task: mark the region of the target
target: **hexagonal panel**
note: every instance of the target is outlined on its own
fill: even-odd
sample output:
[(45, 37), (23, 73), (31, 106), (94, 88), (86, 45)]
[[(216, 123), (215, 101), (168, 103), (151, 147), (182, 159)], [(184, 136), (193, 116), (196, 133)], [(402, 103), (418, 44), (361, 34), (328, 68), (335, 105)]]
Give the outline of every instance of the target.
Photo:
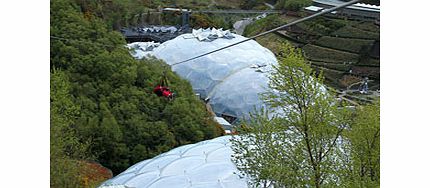
[[(172, 66), (172, 70), (179, 74), (183, 78), (189, 80), (195, 92), (199, 93), (203, 98), (210, 97), (210, 103), (213, 109), (216, 114), (227, 114), (238, 117), (248, 117), (248, 113), (253, 111), (254, 107), (259, 108), (264, 107), (263, 101), (260, 100), (259, 94), (265, 91), (267, 87), (267, 81), (266, 74), (256, 71), (258, 69), (264, 69), (263, 73), (271, 69), (271, 65), (277, 65), (276, 58), (271, 51), (263, 47), (253, 40), (251, 40), (232, 47), (184, 63)], [(219, 38), (212, 41), (200, 41), (191, 34), (184, 34), (162, 44), (151, 52), (154, 56), (163, 60), (170, 65), (243, 40), (248, 39), (239, 35), (233, 34), (234, 38), (229, 39), (225, 38)]]

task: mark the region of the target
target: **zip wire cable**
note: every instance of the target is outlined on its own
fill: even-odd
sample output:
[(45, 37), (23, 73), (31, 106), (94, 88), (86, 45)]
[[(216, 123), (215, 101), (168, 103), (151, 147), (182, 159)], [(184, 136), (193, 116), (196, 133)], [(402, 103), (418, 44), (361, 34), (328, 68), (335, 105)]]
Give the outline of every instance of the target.
[(342, 8), (356, 3), (362, 0), (353, 0), (348, 2), (347, 2), (338, 6), (327, 9), (325, 9), (322, 11), (306, 17), (299, 19), (287, 24), (278, 27), (264, 32), (256, 35), (244, 40), (234, 43), (218, 49), (199, 55), (179, 62), (171, 64), (170, 66), (172, 66), (184, 63), (204, 56), (226, 49), (239, 44), (242, 43), (252, 40), (256, 38), (270, 33), (279, 30), (296, 24), (301, 22), (306, 21), (315, 17), (326, 14), (331, 12)]

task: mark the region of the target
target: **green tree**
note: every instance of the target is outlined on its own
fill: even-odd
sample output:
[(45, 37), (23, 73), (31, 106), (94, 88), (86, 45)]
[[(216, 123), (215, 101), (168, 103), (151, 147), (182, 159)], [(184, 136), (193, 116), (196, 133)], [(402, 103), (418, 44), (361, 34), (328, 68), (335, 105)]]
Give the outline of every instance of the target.
[(262, 0), (244, 0), (240, 6), (243, 9), (252, 9), (257, 6), (263, 4), (264, 1)]
[(217, 28), (230, 29), (232, 26), (221, 16), (215, 14), (209, 15), (210, 14), (193, 13), (190, 18), (190, 23), (191, 27), (196, 28), (210, 28), (212, 27)]
[(280, 0), (276, 3), (275, 7), (278, 9), (293, 11), (298, 11), (304, 7), (309, 6), (312, 4), (312, 0)]
[(84, 160), (92, 158), (88, 150), (90, 143), (81, 141), (76, 134), (76, 132), (72, 127), (74, 124), (74, 120), (79, 114), (79, 107), (71, 101), (70, 88), (70, 84), (66, 75), (63, 71), (55, 70), (51, 72), (50, 105), (50, 124), (50, 177), (51, 175), (50, 183), (51, 187), (81, 187), (83, 183), (79, 172), (81, 167), (78, 162), (78, 160)]
[(342, 164), (343, 152), (339, 149), (342, 139), (342, 133), (346, 125), (349, 114), (344, 110), (339, 110), (337, 102), (330, 92), (322, 87), (323, 79), (322, 72), (317, 76), (310, 66), (304, 59), (300, 52), (286, 44), (279, 59), (279, 65), (275, 66), (272, 74), (271, 72), (269, 87), (271, 91), (262, 96), (273, 111), (275, 109), (280, 113), (274, 117), (269, 119), (268, 112), (262, 112), (251, 121), (242, 125), (241, 134), (233, 139), (234, 160), (241, 171), (250, 176), (252, 185), (272, 185), (276, 187), (318, 187), (339, 185), (340, 174), (336, 172)]
[(362, 106), (356, 110), (354, 119), (349, 130), (346, 133), (349, 145), (345, 145), (344, 149), (350, 153), (345, 168), (345, 186), (352, 187), (378, 187), (380, 180), (380, 102), (378, 101), (373, 104)]
[(139, 20), (139, 14), (146, 12), (151, 5), (151, 1), (116, 0), (104, 1), (106, 0), (73, 0), (80, 7), (86, 18), (90, 18), (96, 16), (102, 19), (108, 25), (110, 29), (119, 29), (122, 27), (128, 27), (131, 25), (137, 25)]

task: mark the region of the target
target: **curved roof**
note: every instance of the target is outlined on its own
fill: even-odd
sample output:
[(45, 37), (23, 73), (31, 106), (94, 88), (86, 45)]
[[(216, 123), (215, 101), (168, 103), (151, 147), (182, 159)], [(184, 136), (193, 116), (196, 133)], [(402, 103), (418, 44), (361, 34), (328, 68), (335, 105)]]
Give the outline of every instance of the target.
[[(248, 67), (233, 74), (225, 81), (218, 83), (217, 85), (208, 96), (211, 100), (209, 102), (215, 112), (221, 112), (224, 114), (241, 118), (243, 117), (247, 118), (249, 116), (249, 112), (253, 112), (254, 108), (258, 110), (266, 106), (265, 105), (258, 94), (262, 93), (267, 91), (267, 84), (269, 80), (265, 73), (270, 70), (265, 70), (261, 68), (252, 68)], [(264, 71), (263, 73), (257, 71), (259, 70)]]
[[(360, 11), (376, 12), (380, 13), (380, 6), (367, 4), (361, 3), (357, 3), (349, 6), (347, 6), (347, 8), (351, 9), (362, 10)], [(328, 5), (333, 6), (338, 6), (345, 3), (344, 1), (338, 0), (313, 0), (314, 2)]]
[[(253, 112), (254, 108), (264, 107), (263, 101), (259, 99), (259, 94), (266, 90), (268, 82), (266, 75), (273, 65), (277, 65), (277, 60), (273, 53), (253, 40), (248, 41), (212, 54), (180, 64), (171, 67), (172, 69), (183, 78), (188, 80), (191, 84), (195, 92), (200, 94), (203, 98), (210, 97), (210, 102), (215, 113), (219, 115), (224, 114), (236, 117), (248, 117), (250, 112)], [(245, 37), (224, 31), (216, 30), (194, 30), (193, 33), (184, 34), (163, 43), (152, 51), (151, 55), (163, 60), (170, 65), (228, 45), (246, 39)], [(137, 51), (134, 57), (142, 58), (145, 53)]]
[(203, 187), (207, 188), (216, 187), (221, 187), (225, 188), (232, 187), (236, 188), (247, 187), (247, 178), (241, 178), (237, 175), (239, 172), (230, 158), (233, 153), (230, 147), (231, 145), (229, 140), (231, 136), (224, 136), (210, 140), (204, 141), (194, 144), (185, 145), (174, 149), (159, 155), (151, 159), (145, 160), (134, 165), (115, 177), (103, 183), (100, 188), (116, 187), (123, 186), (121, 187), (150, 188), (160, 187), (179, 188), (190, 188)]

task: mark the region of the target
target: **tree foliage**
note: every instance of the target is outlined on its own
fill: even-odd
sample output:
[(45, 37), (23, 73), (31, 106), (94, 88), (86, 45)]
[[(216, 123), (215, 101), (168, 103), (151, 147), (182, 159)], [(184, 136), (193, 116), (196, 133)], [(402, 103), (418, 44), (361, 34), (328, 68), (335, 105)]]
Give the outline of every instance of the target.
[(252, 9), (257, 6), (262, 4), (265, 2), (262, 0), (245, 0), (241, 3), (240, 8), (245, 9)]
[[(279, 65), (274, 67), (275, 71), (271, 74), (269, 86), (274, 92), (268, 92), (263, 97), (271, 108), (280, 110), (282, 115), (270, 120), (265, 120), (267, 116), (258, 117), (264, 119), (244, 126), (249, 127), (245, 132), (247, 133), (239, 140), (254, 140), (258, 147), (251, 149), (242, 146), (235, 152), (249, 154), (252, 158), (245, 158), (245, 164), (249, 164), (249, 160), (254, 160), (255, 156), (261, 157), (260, 170), (252, 174), (252, 178), (257, 178), (257, 185), (266, 181), (276, 186), (285, 187), (304, 187), (311, 186), (320, 187), (324, 185), (336, 186), (338, 177), (330, 173), (335, 171), (339, 161), (335, 160), (339, 152), (338, 146), (344, 126), (344, 113), (338, 110), (336, 102), (329, 92), (322, 87), (322, 74), (317, 75), (305, 61), (300, 52), (296, 51), (293, 47), (286, 45), (281, 54), (284, 56), (280, 58)], [(240, 169), (246, 172), (255, 165), (240, 165)], [(262, 151), (266, 151), (262, 156)]]
[(141, 15), (147, 11), (151, 7), (155, 8), (159, 4), (156, 0), (155, 2), (148, 0), (134, 1), (136, 0), (108, 0), (110, 1), (102, 0), (73, 0), (78, 5), (80, 9), (83, 13), (85, 17), (97, 16), (103, 20), (107, 24), (109, 29), (119, 29), (122, 27), (128, 27), (131, 25), (136, 25), (143, 21)]
[(305, 61), (300, 52), (287, 44), (283, 49), (279, 58), (279, 63), (271, 74), (269, 86), (271, 90), (262, 96), (270, 106), (270, 110), (263, 110), (252, 117), (250, 122), (246, 122), (239, 128), (240, 134), (232, 138), (234, 155), (234, 161), (243, 175), (249, 177), (251, 185), (266, 187), (270, 186), (279, 187), (336, 187), (340, 186), (349, 187), (373, 187), (379, 185), (379, 116), (372, 115), (378, 111), (379, 106), (365, 107), (355, 115), (336, 100), (330, 92), (322, 87), (323, 79), (322, 72), (317, 75)]
[(74, 120), (79, 114), (79, 106), (73, 103), (70, 93), (70, 84), (64, 72), (54, 70), (51, 74), (51, 95), (50, 114), (51, 112), (50, 121), (51, 124), (50, 129), (50, 174), (51, 178), (50, 181), (51, 187), (80, 187), (82, 184), (82, 178), (80, 175), (79, 171), (81, 167), (77, 160), (82, 160), (91, 159), (92, 157), (88, 151), (90, 142), (83, 142), (77, 137), (77, 133), (72, 127)]
[(259, 34), (260, 33), (274, 28), (286, 23), (287, 22), (277, 15), (275, 15), (273, 14), (261, 19), (259, 19), (252, 23), (246, 26), (243, 34), (248, 37)]
[(229, 29), (231, 28), (233, 24), (225, 20), (224, 19), (222, 16), (219, 16), (214, 14), (210, 15), (206, 14), (193, 13), (190, 18), (190, 23), (191, 27), (196, 28), (212, 28), (210, 27), (218, 28)]
[[(51, 35), (67, 39), (63, 40), (51, 39), (51, 70), (61, 70), (70, 83), (70, 98), (79, 113), (73, 119), (72, 128), (81, 144), (91, 140), (90, 152), (96, 156), (96, 160), (110, 169), (116, 174), (137, 162), (154, 156), (180, 145), (212, 138), (221, 134), (221, 130), (217, 127), (201, 101), (194, 96), (191, 86), (187, 81), (181, 79), (174, 73), (170, 71), (166, 64), (156, 59), (138, 60), (133, 59), (125, 47), (125, 39), (117, 32), (109, 31), (107, 24), (95, 14), (85, 15), (80, 5), (71, 0), (53, 0), (51, 4)], [(171, 87), (177, 94), (176, 99), (170, 102), (153, 94), (152, 90), (159, 81), (165, 69)], [(57, 83), (52, 82), (51, 87)]]
[(309, 6), (312, 4), (312, 0), (278, 0), (275, 6), (278, 9), (293, 11), (298, 11), (302, 9), (304, 7)]
[(350, 154), (347, 159), (347, 165), (344, 169), (345, 177), (345, 187), (378, 187), (380, 180), (380, 102), (378, 101), (373, 104), (366, 105), (358, 108), (355, 114), (354, 120), (351, 125), (351, 129), (346, 132), (346, 135), (348, 139), (348, 145), (344, 145), (344, 150), (348, 151)]

